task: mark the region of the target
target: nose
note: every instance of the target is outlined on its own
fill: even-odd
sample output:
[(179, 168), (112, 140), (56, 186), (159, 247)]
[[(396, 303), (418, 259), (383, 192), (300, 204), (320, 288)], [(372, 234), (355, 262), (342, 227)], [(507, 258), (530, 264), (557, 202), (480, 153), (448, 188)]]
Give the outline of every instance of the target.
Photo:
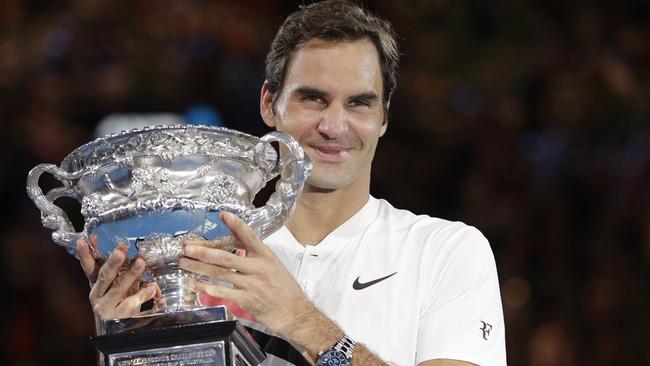
[(327, 138), (333, 139), (338, 137), (348, 130), (348, 117), (347, 113), (343, 107), (332, 102), (327, 108), (323, 110), (323, 114), (320, 122), (318, 126), (318, 131)]

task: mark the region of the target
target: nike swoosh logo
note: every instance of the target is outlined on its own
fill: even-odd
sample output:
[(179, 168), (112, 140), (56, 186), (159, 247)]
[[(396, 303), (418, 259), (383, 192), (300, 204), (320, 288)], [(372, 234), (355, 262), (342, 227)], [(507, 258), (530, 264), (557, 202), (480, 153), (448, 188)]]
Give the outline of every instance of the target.
[(357, 277), (352, 286), (354, 290), (361, 290), (380, 282), (387, 279), (396, 274), (398, 273), (396, 272), (393, 273), (384, 277), (380, 278), (367, 282), (363, 283), (359, 282), (359, 277)]

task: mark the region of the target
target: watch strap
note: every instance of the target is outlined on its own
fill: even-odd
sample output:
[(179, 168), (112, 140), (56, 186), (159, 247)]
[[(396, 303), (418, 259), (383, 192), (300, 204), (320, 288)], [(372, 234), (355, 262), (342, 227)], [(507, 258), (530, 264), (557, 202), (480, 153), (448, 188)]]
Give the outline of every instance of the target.
[(349, 360), (351, 360), (354, 349), (356, 345), (356, 343), (346, 335), (344, 334), (343, 336), (332, 348), (340, 352), (345, 355), (345, 357)]

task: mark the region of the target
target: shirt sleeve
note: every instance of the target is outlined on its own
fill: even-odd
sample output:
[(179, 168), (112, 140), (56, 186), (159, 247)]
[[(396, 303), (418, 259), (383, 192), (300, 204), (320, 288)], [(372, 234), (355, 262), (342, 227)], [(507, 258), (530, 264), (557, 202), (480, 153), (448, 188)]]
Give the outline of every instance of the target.
[(432, 238), (436, 243), (433, 257), (429, 264), (425, 263), (421, 271), (427, 280), (422, 282), (424, 286), (419, 328), (416, 360), (418, 364), (423, 361), (442, 358), (460, 360), (483, 366), (501, 366), (506, 364), (504, 321), (497, 272), (493, 254), (486, 238), (477, 229), (463, 225), (460, 229), (456, 228), (450, 232), (436, 233)]

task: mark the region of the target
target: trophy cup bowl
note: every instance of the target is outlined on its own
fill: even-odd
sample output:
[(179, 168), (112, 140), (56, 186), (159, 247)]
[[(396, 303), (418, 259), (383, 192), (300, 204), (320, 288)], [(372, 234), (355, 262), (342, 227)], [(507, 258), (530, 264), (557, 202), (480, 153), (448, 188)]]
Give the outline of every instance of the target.
[[(127, 246), (127, 264), (141, 255), (146, 265), (141, 284), (156, 282), (162, 291), (153, 317), (121, 319), (106, 323), (98, 333), (115, 334), (141, 327), (152, 329), (153, 319), (165, 319), (165, 325), (207, 321), (216, 314), (225, 321), (225, 308), (214, 312), (201, 306), (197, 295), (187, 290), (187, 281), (198, 276), (178, 268), (178, 260), (183, 254), (183, 240), (198, 238), (208, 240), (220, 239), (231, 233), (218, 216), (224, 210), (236, 214), (263, 238), (280, 228), (292, 213), (297, 199), (311, 170), (311, 163), (299, 144), (288, 133), (272, 132), (260, 138), (225, 128), (190, 125), (169, 125), (136, 129), (101, 137), (78, 148), (65, 157), (60, 167), (53, 164), (39, 164), (30, 171), (27, 180), (27, 193), (41, 212), (42, 225), (52, 230), (52, 240), (75, 255), (76, 241), (96, 234), (97, 246), (91, 248), (93, 256), (101, 262), (119, 245)], [(84, 221), (84, 230), (77, 232), (62, 209), (53, 203), (62, 196), (79, 200)], [(263, 207), (255, 207), (252, 202), (255, 196), (266, 183), (280, 174), (275, 190)], [(41, 175), (47, 171), (63, 184), (44, 194), (38, 183)], [(282, 157), (278, 155), (271, 142), (279, 142)]]

